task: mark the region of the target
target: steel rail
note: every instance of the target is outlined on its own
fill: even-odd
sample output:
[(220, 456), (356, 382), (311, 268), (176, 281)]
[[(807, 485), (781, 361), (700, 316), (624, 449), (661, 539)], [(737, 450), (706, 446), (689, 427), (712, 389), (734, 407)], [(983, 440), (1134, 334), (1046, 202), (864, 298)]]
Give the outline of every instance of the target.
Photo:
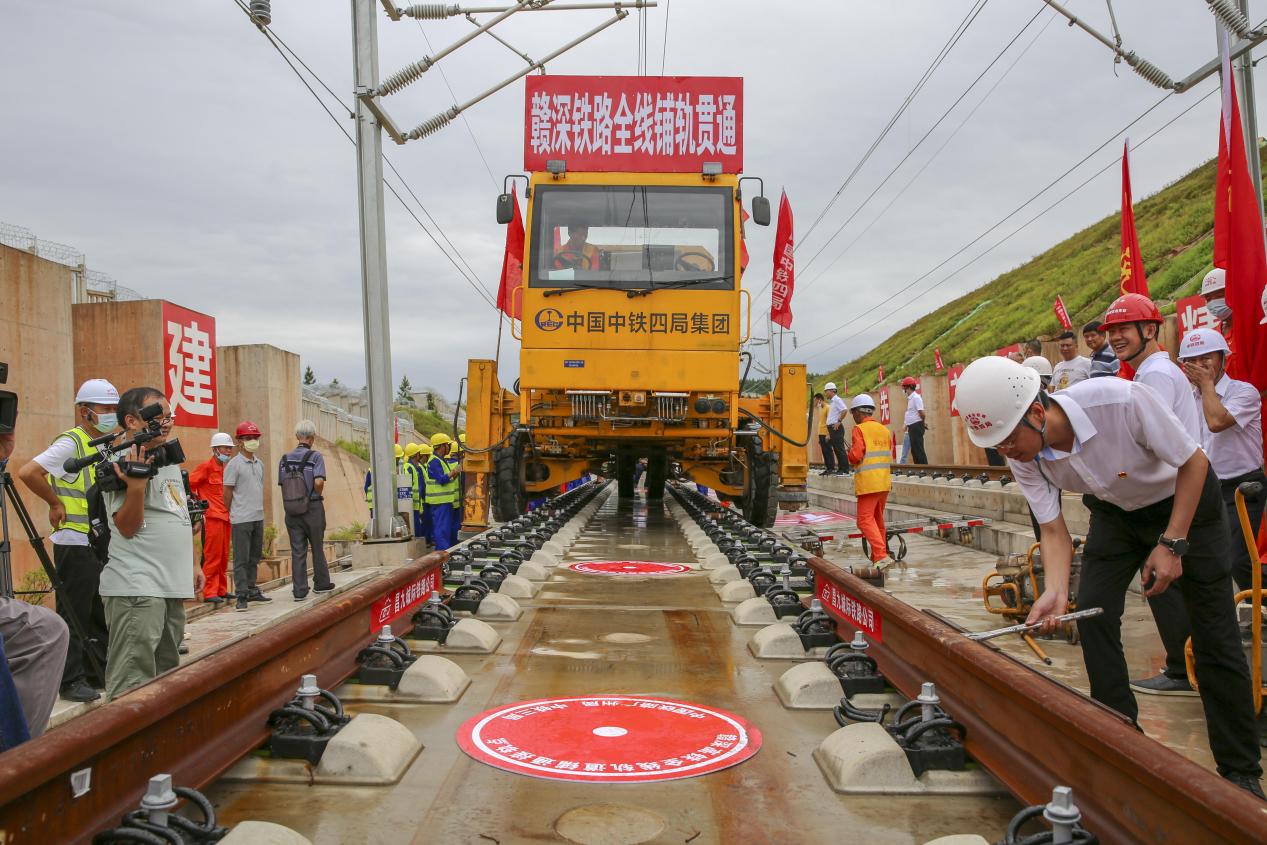
[(921, 472), (927, 477), (934, 473), (945, 475), (947, 473), (960, 478), (967, 475), (975, 479), (984, 474), (991, 480), (998, 480), (1006, 475), (1010, 477), (1011, 471), (1007, 466), (935, 464), (920, 465), (912, 464), (901, 464), (892, 466), (892, 471), (895, 477), (915, 475)]
[[(0, 756), (0, 841), (6, 845), (89, 842), (95, 833), (118, 824), (123, 814), (137, 808), (150, 775), (171, 772), (175, 784), (201, 789), (265, 740), (268, 714), (292, 698), (301, 674), (315, 673), (322, 688), (333, 688), (356, 670), (355, 655), (371, 641), (371, 608), (374, 602), (440, 566), (447, 554), (434, 552), (411, 563), (389, 571), (263, 631), (201, 657), (59, 727), (9, 753)], [(91, 786), (85, 795), (73, 797), (70, 776), (87, 768)]]
[(1267, 805), (1231, 783), (1135, 730), (1126, 718), (983, 643), (971, 641), (952, 623), (914, 608), (859, 579), (833, 563), (814, 556), (810, 561), (816, 576), (816, 594), (826, 611), (840, 623), (838, 633), (847, 642), (855, 629), (864, 631), (872, 645), (868, 651), (890, 683), (910, 698), (918, 694), (922, 682), (933, 681), (946, 711), (967, 728), (965, 743), (970, 754), (1027, 804), (1046, 803), (1055, 785), (1071, 786), (1085, 826), (1104, 843), (1262, 843), (1267, 835)]

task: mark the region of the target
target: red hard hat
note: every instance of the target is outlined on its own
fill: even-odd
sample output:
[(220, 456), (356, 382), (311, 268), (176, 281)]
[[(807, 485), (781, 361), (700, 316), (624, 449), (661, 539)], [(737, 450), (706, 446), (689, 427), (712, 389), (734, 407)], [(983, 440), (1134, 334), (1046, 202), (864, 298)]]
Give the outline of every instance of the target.
[(1108, 326), (1133, 323), (1142, 321), (1162, 323), (1163, 319), (1158, 309), (1151, 299), (1141, 294), (1129, 293), (1121, 296), (1114, 301), (1107, 310), (1105, 319), (1100, 326), (1100, 330), (1104, 331)]
[(244, 421), (236, 427), (236, 436), (240, 438), (248, 436), (253, 436), (257, 437), (261, 436), (261, 432), (257, 425), (250, 421)]
[(910, 386), (911, 387), (916, 387), (918, 384), (917, 380), (913, 377), (908, 376), (901, 380), (901, 386), (904, 387)]

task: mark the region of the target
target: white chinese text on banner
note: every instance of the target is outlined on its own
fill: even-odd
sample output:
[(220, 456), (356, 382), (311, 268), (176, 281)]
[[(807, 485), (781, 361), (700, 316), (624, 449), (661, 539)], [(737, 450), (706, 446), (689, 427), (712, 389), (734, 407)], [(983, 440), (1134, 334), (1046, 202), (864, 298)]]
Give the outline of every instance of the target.
[(164, 329), (164, 391), (180, 426), (217, 429), (216, 363), (215, 358), (215, 318), (163, 301), (162, 306), (162, 321)]

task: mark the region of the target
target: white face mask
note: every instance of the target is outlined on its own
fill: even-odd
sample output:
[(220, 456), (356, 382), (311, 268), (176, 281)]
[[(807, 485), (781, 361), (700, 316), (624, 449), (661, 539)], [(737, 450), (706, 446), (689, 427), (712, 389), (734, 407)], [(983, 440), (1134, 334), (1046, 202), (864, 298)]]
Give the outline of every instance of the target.
[(258, 439), (253, 439), (249, 440), (244, 440), (242, 444), (244, 450), (253, 454), (259, 448), (260, 442)]
[(1217, 299), (1207, 304), (1207, 309), (1214, 318), (1221, 321), (1225, 321), (1232, 316), (1232, 309), (1226, 303), (1225, 299)]

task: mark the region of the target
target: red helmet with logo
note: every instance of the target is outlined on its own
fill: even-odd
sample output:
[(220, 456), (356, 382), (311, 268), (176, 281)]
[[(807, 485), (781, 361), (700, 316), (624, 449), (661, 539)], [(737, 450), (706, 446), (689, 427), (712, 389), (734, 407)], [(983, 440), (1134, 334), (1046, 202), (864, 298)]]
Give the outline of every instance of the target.
[(900, 383), (902, 387), (911, 387), (913, 388), (918, 386), (917, 380), (913, 377), (908, 376), (902, 379)]
[(1129, 293), (1121, 296), (1112, 303), (1108, 309), (1104, 320), (1100, 326), (1100, 330), (1104, 331), (1108, 326), (1127, 324), (1138, 322), (1151, 322), (1162, 323), (1163, 319), (1157, 307), (1151, 299), (1141, 294)]
[(250, 421), (244, 421), (236, 427), (236, 437), (240, 438), (249, 436), (256, 437), (261, 436), (261, 431), (257, 425)]

